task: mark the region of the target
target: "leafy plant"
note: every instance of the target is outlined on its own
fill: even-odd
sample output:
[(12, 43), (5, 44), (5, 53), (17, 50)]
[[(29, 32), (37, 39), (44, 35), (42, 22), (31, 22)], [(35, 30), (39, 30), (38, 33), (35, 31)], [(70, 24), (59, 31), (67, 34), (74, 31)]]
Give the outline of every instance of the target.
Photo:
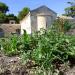
[(13, 36), (13, 37), (6, 39), (2, 39), (1, 42), (2, 44), (1, 45), (5, 54), (9, 56), (11, 56), (19, 54), (19, 50), (17, 48), (18, 41), (18, 37), (17, 36)]
[(58, 17), (57, 21), (56, 19), (55, 22), (54, 21), (53, 26), (52, 27), (56, 30), (54, 31), (61, 32), (65, 33), (68, 32), (72, 27), (73, 26), (75, 25), (69, 22), (69, 21)]
[(14, 55), (21, 54), (21, 57), (24, 64), (25, 62), (25, 64), (29, 61), (34, 61), (34, 62), (33, 66), (35, 67), (34, 65), (38, 66), (38, 69), (43, 70), (45, 70), (48, 75), (48, 71), (51, 70), (52, 74), (54, 73), (56, 67), (58, 70), (60, 65), (65, 63), (69, 61), (71, 62), (72, 61), (71, 59), (75, 60), (75, 36), (67, 35), (62, 32), (59, 32), (54, 29), (56, 28), (52, 28), (48, 30), (42, 29), (43, 30), (38, 32), (31, 34), (33, 35), (29, 35), (25, 32), (27, 31), (24, 31), (24, 35), (20, 36), (21, 37), (14, 36), (11, 38), (7, 40), (2, 40), (2, 46), (5, 54), (10, 56)]
[[(43, 68), (47, 71), (49, 69), (53, 71), (51, 72), (54, 72), (54, 68), (59, 68), (59, 65), (63, 64), (71, 60), (70, 59), (69, 57), (74, 57), (75, 55), (75, 46), (74, 41), (73, 41), (75, 36), (64, 35), (66, 34), (59, 32), (54, 33), (56, 32), (55, 31), (51, 29), (49, 30), (43, 30), (43, 32), (41, 35), (41, 31), (36, 33), (35, 35), (32, 35), (33, 39), (36, 39), (35, 43), (32, 45), (35, 45), (36, 43), (36, 45), (30, 52), (28, 51), (21, 56), (26, 57), (22, 60), (25, 61), (27, 60), (25, 59), (30, 60), (34, 61), (42, 70)], [(32, 41), (32, 38), (31, 39)]]

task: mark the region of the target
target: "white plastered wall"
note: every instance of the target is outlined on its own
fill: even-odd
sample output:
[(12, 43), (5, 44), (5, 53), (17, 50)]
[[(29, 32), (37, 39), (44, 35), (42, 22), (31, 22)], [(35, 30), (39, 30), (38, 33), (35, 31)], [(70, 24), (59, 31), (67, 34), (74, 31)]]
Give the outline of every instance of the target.
[(31, 20), (30, 11), (29, 14), (20, 22), (21, 26), (21, 34), (25, 33), (24, 32), (25, 29), (27, 33), (27, 34), (31, 34)]

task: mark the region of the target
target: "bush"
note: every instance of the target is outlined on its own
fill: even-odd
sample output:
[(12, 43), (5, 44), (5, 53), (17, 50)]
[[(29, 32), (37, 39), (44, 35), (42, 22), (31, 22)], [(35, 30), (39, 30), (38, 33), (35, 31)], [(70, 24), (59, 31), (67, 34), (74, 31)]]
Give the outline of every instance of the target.
[(52, 28), (53, 26), (55, 30), (59, 32), (63, 32), (66, 33), (67, 32), (72, 28), (73, 24), (68, 21), (70, 20), (64, 20), (66, 19), (57, 18), (59, 19), (55, 20), (55, 23), (54, 21)]
[(33, 61), (35, 66), (35, 63), (39, 68), (44, 69), (47, 71), (48, 70), (52, 70), (50, 71), (54, 72), (55, 68), (59, 68), (60, 65), (65, 63), (69, 61), (72, 62), (70, 63), (75, 62), (71, 60), (75, 60), (75, 36), (67, 35), (66, 35), (62, 32), (57, 32), (53, 29), (46, 30), (42, 29), (43, 30), (38, 32), (31, 34), (33, 35), (29, 35), (25, 32), (27, 31), (24, 31), (24, 35), (20, 37), (14, 36), (10, 39), (6, 40), (3, 40), (2, 44), (3, 48), (3, 49), (5, 53), (6, 54), (10, 56), (20, 54), (22, 54), (21, 59), (22, 57), (22, 61), (26, 64), (29, 61)]
[(12, 36), (14, 37), (6, 38), (1, 39), (1, 47), (4, 49), (2, 49), (5, 55), (10, 56), (19, 55), (20, 52), (17, 47), (19, 47), (17, 45), (19, 40), (17, 36)]
[(30, 51), (26, 51), (28, 52), (24, 53), (24, 55), (22, 55), (22, 59), (25, 63), (30, 60), (34, 61), (40, 68), (45, 68), (43, 69), (48, 70), (50, 67), (50, 70), (54, 70), (54, 68), (59, 68), (60, 65), (72, 60), (69, 59), (73, 59), (74, 61), (75, 57), (75, 41), (74, 40), (75, 36), (64, 35), (66, 34), (59, 32), (54, 32), (56, 31), (49, 29), (51, 30), (43, 30), (43, 33), (39, 32), (35, 33), (37, 34), (32, 35), (32, 36), (34, 40), (34, 44), (32, 45), (36, 46)]

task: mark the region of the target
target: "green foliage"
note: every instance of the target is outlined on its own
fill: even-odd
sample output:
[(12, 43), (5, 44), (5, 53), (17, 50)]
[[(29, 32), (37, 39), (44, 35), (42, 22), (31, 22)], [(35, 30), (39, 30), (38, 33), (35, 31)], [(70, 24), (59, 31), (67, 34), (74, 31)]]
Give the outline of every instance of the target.
[(4, 23), (6, 19), (6, 15), (4, 13), (0, 12), (0, 23)]
[(24, 31), (24, 35), (23, 35), (20, 37), (14, 36), (11, 38), (7, 40), (2, 40), (2, 45), (1, 45), (3, 48), (5, 54), (9, 56), (17, 55), (18, 53), (18, 55), (21, 54), (21, 56), (23, 63), (27, 63), (29, 61), (33, 61), (41, 70), (43, 69), (47, 71), (50, 70), (53, 72), (54, 72), (54, 69), (59, 67), (59, 65), (60, 65), (72, 60), (72, 59), (75, 60), (75, 36), (67, 35), (66, 35), (62, 32), (56, 32), (55, 29), (51, 28), (52, 29), (46, 30), (42, 29), (42, 31), (37, 32), (30, 35), (27, 34), (25, 30)]
[(4, 3), (0, 2), (0, 12), (5, 13), (8, 11), (9, 11), (8, 6)]
[(64, 15), (68, 16), (75, 17), (75, 2), (66, 2), (71, 5), (70, 6), (66, 8), (65, 9), (65, 14)]
[(15, 20), (17, 22), (15, 23), (19, 23), (19, 19), (17, 18), (18, 17), (13, 14), (9, 14), (7, 15), (6, 16), (5, 23), (9, 23), (10, 20)]
[(21, 20), (29, 13), (30, 9), (27, 7), (26, 7), (22, 9), (23, 10), (19, 12), (18, 16), (19, 20)]
[(56, 19), (55, 22), (53, 24), (53, 26), (52, 26), (55, 31), (60, 32), (66, 33), (67, 32), (72, 28), (73, 24), (68, 21), (69, 20), (62, 19), (58, 17), (57, 21)]
[(5, 13), (0, 12), (0, 23), (9, 23), (10, 20), (15, 20), (17, 24), (18, 22), (19, 24), (19, 19), (15, 16), (13, 15), (15, 14), (10, 14), (6, 15)]
[(18, 22), (19, 24), (19, 19), (17, 18), (18, 17), (13, 14), (8, 14), (7, 16), (6, 12), (9, 11), (8, 6), (5, 4), (1, 2), (0, 3), (0, 23), (9, 23), (10, 20), (15, 20), (17, 24)]
[(67, 20), (65, 20), (64, 23), (64, 30), (65, 32), (69, 31), (72, 27), (73, 24), (71, 23)]
[(17, 47), (18, 41), (18, 37), (16, 36), (14, 36), (8, 39), (1, 39), (1, 44), (2, 42), (1, 46), (3, 47), (3, 53), (4, 51), (5, 55), (10, 56), (19, 55), (19, 53), (22, 53), (20, 52), (22, 51), (18, 50), (18, 45)]
[(0, 2), (0, 23), (9, 23), (10, 20), (15, 20), (17, 24), (18, 22), (19, 24), (19, 20), (21, 20), (29, 13), (30, 9), (27, 7), (23, 8), (22, 12), (21, 10), (20, 12), (18, 16), (18, 17), (13, 14), (8, 14), (7, 16), (6, 12), (10, 10), (9, 9), (8, 6), (4, 3)]
[(70, 56), (71, 57), (75, 59), (75, 47), (74, 40), (75, 36), (72, 36), (66, 35), (60, 32), (59, 34), (59, 32), (55, 32), (55, 31), (51, 29), (49, 30), (43, 30), (43, 31), (42, 35), (41, 32), (39, 32), (33, 35), (32, 36), (35, 41), (35, 38), (37, 42), (35, 42), (36, 45), (31, 51), (27, 50), (28, 51), (24, 53), (24, 56), (22, 53), (22, 59), (25, 63), (29, 60), (31, 60), (35, 62), (38, 66), (45, 69), (46, 70), (48, 70), (50, 67), (51, 70), (56, 67), (57, 67), (58, 64), (64, 64), (66, 62), (70, 61)]

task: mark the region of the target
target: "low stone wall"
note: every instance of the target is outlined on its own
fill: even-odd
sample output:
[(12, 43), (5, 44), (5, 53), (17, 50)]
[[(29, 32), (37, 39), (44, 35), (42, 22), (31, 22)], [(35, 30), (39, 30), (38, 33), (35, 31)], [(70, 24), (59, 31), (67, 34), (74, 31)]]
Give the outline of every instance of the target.
[[(0, 24), (0, 33), (4, 33), (0, 35), (0, 36), (5, 35), (3, 36), (8, 36), (12, 34), (10, 33), (16, 33), (17, 28), (18, 29), (21, 29), (21, 25), (19, 24)], [(1, 30), (2, 30), (2, 31), (1, 32)]]

